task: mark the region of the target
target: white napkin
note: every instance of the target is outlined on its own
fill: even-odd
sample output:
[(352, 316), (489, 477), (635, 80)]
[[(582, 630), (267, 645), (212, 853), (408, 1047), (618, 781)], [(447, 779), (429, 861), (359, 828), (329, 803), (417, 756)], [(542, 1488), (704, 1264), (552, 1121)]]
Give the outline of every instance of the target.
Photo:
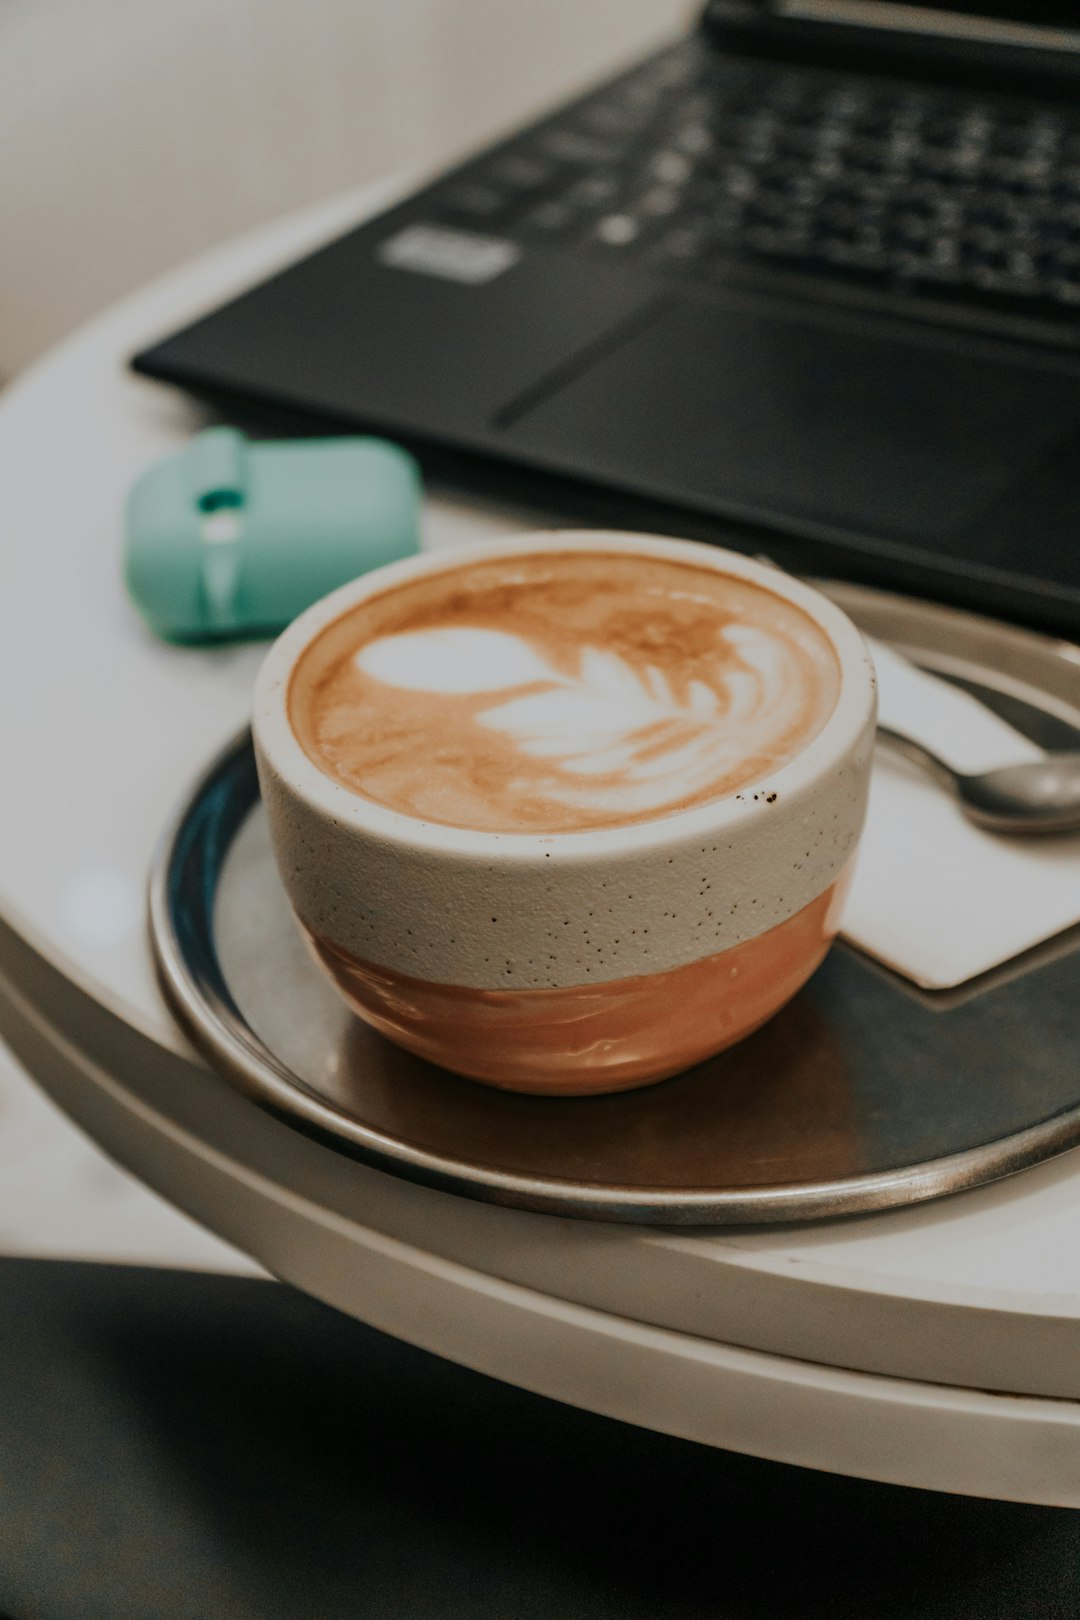
[[(947, 791), (915, 767), (880, 747), (875, 758), (868, 816), (842, 930), (847, 939), (927, 990), (952, 988), (1007, 961), (1080, 920), (1080, 835), (1005, 836), (982, 831), (966, 820)], [(974, 772), (1040, 757), (1043, 751), (965, 692), (916, 668), (889, 647), (871, 643), (879, 678), (880, 720), (926, 745), (959, 771)]]

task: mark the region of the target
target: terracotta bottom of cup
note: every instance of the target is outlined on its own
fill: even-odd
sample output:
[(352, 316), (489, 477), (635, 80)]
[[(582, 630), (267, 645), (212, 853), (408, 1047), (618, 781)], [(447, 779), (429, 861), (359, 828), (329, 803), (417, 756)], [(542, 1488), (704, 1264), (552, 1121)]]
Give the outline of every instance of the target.
[(581, 1096), (628, 1089), (669, 1077), (725, 1049), (756, 1030), (795, 994), (823, 959), (836, 932), (847, 886), (846, 873), (800, 912), (757, 937), (708, 958), (667, 971), (598, 984), (547, 990), (486, 990), (426, 982), (361, 961), (305, 929), (317, 959), (361, 1018), (401, 1047), (457, 1073), (510, 1091)]

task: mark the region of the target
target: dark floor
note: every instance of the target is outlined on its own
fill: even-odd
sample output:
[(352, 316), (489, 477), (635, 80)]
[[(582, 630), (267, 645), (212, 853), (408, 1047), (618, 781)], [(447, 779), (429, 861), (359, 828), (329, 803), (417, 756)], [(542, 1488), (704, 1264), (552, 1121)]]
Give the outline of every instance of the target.
[(309, 1620), (360, 1615), (366, 1620), (773, 1620), (929, 1620), (1080, 1617), (1080, 1513), (929, 1494), (848, 1480), (720, 1453), (561, 1407), (405, 1347), (281, 1286), (245, 1280), (61, 1263), (0, 1260), (0, 1616), (10, 1620)]

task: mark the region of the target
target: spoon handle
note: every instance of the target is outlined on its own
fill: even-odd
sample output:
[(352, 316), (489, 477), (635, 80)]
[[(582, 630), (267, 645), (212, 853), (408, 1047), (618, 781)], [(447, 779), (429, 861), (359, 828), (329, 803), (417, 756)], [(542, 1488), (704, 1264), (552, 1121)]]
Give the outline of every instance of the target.
[(956, 791), (958, 774), (930, 749), (911, 738), (880, 723), (877, 727), (877, 737), (896, 752), (931, 771), (938, 780), (952, 791)]

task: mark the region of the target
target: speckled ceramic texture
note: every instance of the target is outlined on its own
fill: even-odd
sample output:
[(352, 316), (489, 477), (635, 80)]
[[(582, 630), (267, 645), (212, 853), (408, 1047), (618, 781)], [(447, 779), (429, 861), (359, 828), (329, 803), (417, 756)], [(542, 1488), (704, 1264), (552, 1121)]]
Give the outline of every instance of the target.
[[(683, 966), (753, 938), (797, 913), (833, 883), (854, 853), (865, 814), (876, 707), (872, 664), (861, 635), (839, 609), (811, 589), (768, 566), (710, 546), (646, 536), (577, 532), (521, 537), (390, 566), (340, 589), (307, 611), (275, 643), (262, 667), (256, 690), (254, 733), (260, 780), (281, 877), (294, 909), (309, 929), (360, 960), (433, 982), (485, 989), (544, 989), (613, 981)], [(460, 569), (472, 558), (526, 551), (626, 552), (668, 557), (755, 583), (801, 608), (827, 635), (841, 664), (841, 695), (822, 732), (787, 766), (735, 794), (671, 816), (620, 828), (547, 835), (481, 832), (419, 821), (366, 800), (333, 781), (311, 762), (293, 735), (287, 716), (288, 681), (299, 654), (321, 630), (360, 601), (427, 572)]]

